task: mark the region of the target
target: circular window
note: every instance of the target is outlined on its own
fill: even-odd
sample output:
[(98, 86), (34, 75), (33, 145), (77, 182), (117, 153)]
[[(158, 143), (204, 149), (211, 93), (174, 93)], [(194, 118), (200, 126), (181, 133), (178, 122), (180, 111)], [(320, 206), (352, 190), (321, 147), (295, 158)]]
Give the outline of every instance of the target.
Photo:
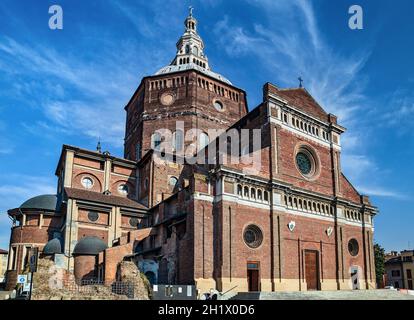
[(215, 110), (222, 111), (224, 110), (224, 105), (219, 101), (215, 101), (214, 103), (214, 107), (217, 109)]
[(245, 243), (251, 248), (257, 248), (262, 244), (263, 240), (263, 234), (259, 227), (255, 225), (249, 225), (245, 230), (243, 236)]
[(138, 218), (133, 217), (129, 219), (129, 223), (131, 227), (138, 227), (138, 226), (140, 222)]
[(92, 179), (88, 177), (84, 177), (81, 181), (82, 184), (84, 188), (89, 189), (91, 189), (93, 185), (93, 181)]
[(128, 195), (128, 186), (126, 184), (122, 184), (118, 186), (118, 192), (123, 195)]
[(174, 103), (175, 99), (174, 95), (171, 93), (164, 93), (163, 95), (162, 93), (160, 100), (163, 105), (168, 106)]
[(295, 160), (296, 166), (300, 173), (307, 178), (311, 178), (312, 177), (318, 172), (317, 160), (315, 153), (306, 147), (300, 147), (296, 153)]
[(359, 252), (359, 245), (357, 240), (355, 239), (351, 239), (348, 243), (348, 249), (349, 253), (353, 256), (357, 256)]
[(96, 222), (99, 218), (99, 213), (94, 211), (89, 211), (88, 214), (88, 219), (92, 222)]
[(301, 173), (305, 175), (309, 175), (311, 173), (312, 169), (312, 162), (308, 154), (307, 154), (303, 152), (299, 152), (296, 156), (296, 162), (299, 169)]

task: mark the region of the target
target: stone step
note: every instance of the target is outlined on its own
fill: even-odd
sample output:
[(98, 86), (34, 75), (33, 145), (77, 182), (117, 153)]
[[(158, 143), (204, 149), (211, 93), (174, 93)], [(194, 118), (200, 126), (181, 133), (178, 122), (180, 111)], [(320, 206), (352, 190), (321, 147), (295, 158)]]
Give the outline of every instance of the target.
[(230, 300), (414, 300), (414, 295), (407, 294), (394, 290), (388, 290), (380, 289), (378, 290), (365, 290), (343, 291), (314, 291), (292, 292), (241, 292), (229, 299)]

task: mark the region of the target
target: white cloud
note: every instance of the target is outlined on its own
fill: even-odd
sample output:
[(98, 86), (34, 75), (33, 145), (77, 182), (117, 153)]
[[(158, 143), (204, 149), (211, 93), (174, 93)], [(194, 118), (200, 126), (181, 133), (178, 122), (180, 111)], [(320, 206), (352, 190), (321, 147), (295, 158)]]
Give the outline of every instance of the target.
[[(282, 84), (291, 84), (290, 78), (296, 86), (299, 74), (305, 81), (305, 86), (322, 106), (328, 111), (337, 114), (343, 123), (352, 120), (353, 116), (361, 109), (364, 99), (360, 70), (363, 68), (370, 54), (362, 52), (355, 56), (348, 57), (334, 52), (322, 38), (317, 27), (316, 18), (310, 3), (306, 1), (296, 1), (279, 3), (271, 1), (260, 2), (254, 1), (252, 3), (261, 7), (266, 5), (266, 12), (268, 16), (268, 25), (256, 24), (248, 28), (230, 24), (228, 15), (217, 23), (215, 30), (221, 45), (230, 56), (239, 56), (247, 53), (258, 57), (257, 61), (265, 66), (267, 70), (274, 70), (277, 77)], [(354, 84), (358, 78), (358, 86)]]
[(380, 126), (395, 127), (397, 131), (401, 134), (412, 134), (414, 125), (413, 118), (414, 120), (414, 97), (411, 92), (407, 92), (402, 90), (396, 90), (389, 99), (386, 110), (387, 110), (380, 118)]
[(385, 189), (377, 187), (372, 187), (360, 185), (358, 187), (358, 191), (363, 194), (365, 195), (381, 197), (394, 198), (394, 199), (405, 200), (409, 198), (406, 195), (390, 190)]
[(3, 213), (12, 208), (9, 206), (18, 207), (25, 201), (32, 197), (44, 194), (56, 194), (56, 183), (53, 177), (34, 176), (19, 174), (7, 174), (9, 175), (2, 174), (0, 177), (0, 213)]
[[(69, 51), (61, 52), (41, 42), (34, 43), (19, 41), (10, 37), (0, 36), (0, 74), (11, 79), (9, 88), (0, 94), (24, 101), (23, 105), (41, 109), (47, 119), (30, 123), (26, 119), (22, 119), (23, 127), (31, 133), (41, 133), (46, 130), (45, 138), (53, 137), (53, 133), (88, 136), (96, 140), (99, 136), (102, 142), (114, 147), (123, 147), (125, 114), (124, 107), (138, 85), (141, 76), (155, 71), (169, 62), (175, 53), (174, 44), (184, 27), (182, 23), (183, 18), (176, 10), (178, 1), (165, 2), (159, 0), (143, 4), (138, 7), (127, 2), (111, 1), (113, 14), (118, 14), (134, 25), (136, 31), (120, 39), (112, 37), (110, 42), (96, 30), (84, 30), (88, 39), (95, 39), (87, 44), (96, 48), (96, 53), (91, 60), (88, 50), (73, 52)], [(0, 153), (10, 152), (9, 148), (3, 148), (0, 140)], [(166, 36), (167, 33), (175, 33), (174, 37)], [(157, 10), (162, 6), (164, 10)], [(32, 97), (29, 101), (26, 96)]]

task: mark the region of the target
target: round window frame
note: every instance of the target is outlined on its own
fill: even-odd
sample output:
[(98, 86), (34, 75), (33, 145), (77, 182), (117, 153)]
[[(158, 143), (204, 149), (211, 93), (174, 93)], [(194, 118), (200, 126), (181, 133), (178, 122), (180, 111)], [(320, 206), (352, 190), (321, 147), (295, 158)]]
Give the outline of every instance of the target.
[[(359, 253), (360, 249), (359, 247), (359, 243), (357, 239), (353, 238), (351, 238), (348, 242), (348, 250), (349, 254), (353, 257), (357, 257)], [(354, 247), (351, 250), (350, 246)]]
[[(129, 192), (129, 187), (127, 183), (120, 183), (118, 186), (117, 190), (118, 194), (125, 196), (128, 196)], [(126, 187), (126, 193), (125, 191), (121, 191), (121, 187)]]
[[(137, 217), (130, 217), (129, 221), (128, 222), (130, 226), (130, 227), (135, 228), (139, 229), (138, 228), (138, 227), (140, 223), (140, 222)], [(132, 221), (136, 221), (136, 224), (132, 224)]]
[[(214, 107), (216, 111), (223, 112), (225, 111), (225, 104), (221, 101), (217, 99), (214, 99), (213, 102), (213, 107)], [(221, 105), (221, 109), (219, 109), (216, 107), (216, 103), (219, 103), (217, 104)]]
[[(168, 91), (162, 93), (159, 98), (160, 103), (164, 106), (170, 106), (174, 104), (176, 100), (176, 96), (174, 92)], [(171, 98), (171, 100), (169, 101), (166, 100), (167, 96), (170, 96)]]
[[(264, 235), (263, 231), (258, 225), (253, 223), (250, 223), (244, 227), (242, 235), (243, 241), (246, 246), (250, 249), (256, 250), (262, 246), (264, 241)], [(248, 231), (252, 231), (254, 234), (257, 230), (256, 236), (256, 240), (251, 243), (247, 242), (245, 236)]]
[[(94, 186), (95, 182), (94, 184), (94, 179), (92, 177), (88, 176), (83, 176), (81, 179), (81, 183), (83, 187), (87, 190), (91, 190)], [(91, 185), (92, 186), (88, 187), (84, 184), (84, 180), (86, 180), (87, 179), (91, 181)]]
[[(300, 144), (296, 146), (293, 159), (295, 166), (297, 170), (300, 174), (301, 176), (310, 181), (315, 180), (319, 177), (320, 173), (320, 160), (315, 150), (310, 146), (306, 144)], [(310, 173), (306, 174), (302, 172), (297, 163), (297, 156), (301, 153), (302, 153), (306, 155), (309, 159), (311, 163), (311, 169)]]
[[(89, 211), (87, 217), (88, 215), (88, 219), (89, 221), (94, 223), (98, 221), (99, 219), (99, 212), (95, 211), (91, 211), (93, 210)], [(92, 213), (93, 214), (96, 215), (96, 218), (91, 218)]]

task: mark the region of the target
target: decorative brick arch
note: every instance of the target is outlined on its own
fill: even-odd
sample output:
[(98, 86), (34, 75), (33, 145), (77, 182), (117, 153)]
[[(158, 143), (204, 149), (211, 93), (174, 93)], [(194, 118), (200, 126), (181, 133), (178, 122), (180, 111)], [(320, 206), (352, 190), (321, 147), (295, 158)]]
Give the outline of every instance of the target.
[(102, 181), (95, 175), (89, 172), (85, 171), (76, 175), (73, 180), (73, 184), (76, 188), (80, 188), (84, 189), (84, 188), (81, 181), (84, 177), (88, 177), (92, 179), (93, 181), (93, 185), (91, 189), (88, 190), (98, 192), (102, 192), (105, 190), (102, 190)]

